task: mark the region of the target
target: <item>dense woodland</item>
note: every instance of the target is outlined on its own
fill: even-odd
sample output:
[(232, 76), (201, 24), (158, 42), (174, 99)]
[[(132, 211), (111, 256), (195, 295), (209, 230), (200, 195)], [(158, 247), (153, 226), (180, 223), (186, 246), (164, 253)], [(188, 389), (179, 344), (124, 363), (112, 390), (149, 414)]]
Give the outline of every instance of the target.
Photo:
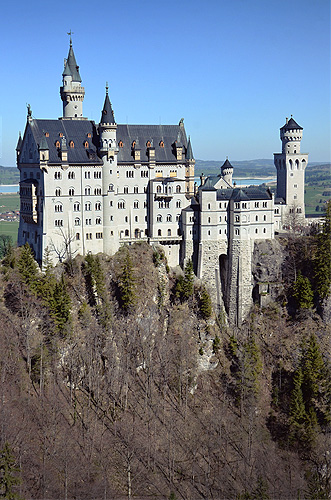
[(12, 249), (8, 240), (1, 240), (0, 315), (0, 497), (34, 499), (239, 499), (330, 499), (331, 456), (328, 450), (331, 418), (330, 326), (325, 318), (330, 287), (330, 231), (331, 209), (329, 205), (323, 228), (309, 236), (290, 235), (282, 240), (284, 258), (281, 291), (277, 300), (262, 309), (256, 305), (241, 328), (230, 328), (222, 311), (213, 311), (207, 285), (195, 279), (191, 262), (182, 270), (170, 270), (161, 251), (143, 243), (123, 248), (113, 257), (102, 255), (74, 256), (53, 268), (46, 252), (43, 272), (38, 268), (28, 246)]

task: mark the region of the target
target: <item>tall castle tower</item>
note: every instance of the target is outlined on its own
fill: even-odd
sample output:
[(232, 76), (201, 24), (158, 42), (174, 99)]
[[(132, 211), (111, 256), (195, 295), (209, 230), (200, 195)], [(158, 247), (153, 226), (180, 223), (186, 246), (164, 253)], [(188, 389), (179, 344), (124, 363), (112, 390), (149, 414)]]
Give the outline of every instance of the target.
[(72, 45), (72, 40), (70, 35), (70, 44), (68, 56), (64, 64), (64, 70), (62, 75), (63, 79), (63, 85), (60, 89), (60, 93), (63, 104), (63, 118), (70, 119), (83, 119), (83, 102), (85, 93), (85, 89), (81, 85), (81, 79), (79, 71), (79, 66), (77, 65)]
[(304, 217), (305, 213), (304, 198), (304, 183), (305, 169), (308, 163), (308, 153), (300, 153), (300, 146), (303, 128), (295, 122), (292, 116), (289, 121), (286, 117), (286, 123), (280, 130), (280, 138), (282, 142), (282, 153), (274, 153), (274, 163), (277, 170), (277, 190), (276, 201), (284, 201), (287, 213), (294, 210)]
[[(117, 143), (117, 126), (108, 93), (108, 83), (106, 86), (106, 94), (104, 104), (98, 129), (100, 142), (99, 145), (98, 152), (103, 161), (103, 193), (106, 195), (113, 194), (114, 188), (112, 182), (112, 177), (110, 173), (117, 168), (117, 156), (118, 152)], [(109, 253), (115, 253), (118, 243), (117, 237), (110, 237), (113, 224), (111, 221), (112, 208), (108, 197), (105, 197), (103, 207), (103, 228), (104, 252)]]

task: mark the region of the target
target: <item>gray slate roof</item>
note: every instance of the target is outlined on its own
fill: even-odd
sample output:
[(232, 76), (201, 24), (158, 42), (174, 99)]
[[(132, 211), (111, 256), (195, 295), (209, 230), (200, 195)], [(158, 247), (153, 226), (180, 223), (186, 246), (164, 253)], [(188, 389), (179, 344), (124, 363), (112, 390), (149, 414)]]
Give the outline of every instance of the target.
[(186, 151), (186, 159), (191, 160), (195, 159), (194, 158), (191, 144), (190, 136), (189, 138)]
[[(38, 147), (44, 146), (43, 136), (48, 133), (47, 142), (49, 150), (49, 163), (61, 164), (58, 150), (55, 145), (57, 141), (62, 142), (61, 134), (65, 137), (68, 149), (68, 162), (74, 164), (102, 164), (102, 160), (97, 155), (99, 144), (99, 135), (94, 122), (87, 120), (61, 120), (33, 119), (29, 124), (33, 135)], [(119, 125), (117, 127), (117, 145), (122, 141), (124, 147), (119, 147), (118, 158), (118, 164), (134, 163), (132, 144), (135, 140), (141, 150), (141, 162), (148, 162), (148, 149), (146, 145), (149, 140), (155, 149), (155, 159), (157, 163), (177, 163), (175, 143), (179, 134), (183, 149), (183, 156), (185, 157), (187, 145), (187, 141), (184, 128), (177, 125)], [(74, 141), (74, 148), (70, 148), (70, 141)], [(87, 149), (84, 145), (86, 140), (89, 144)], [(159, 146), (162, 140), (165, 147)]]
[(264, 188), (257, 186), (252, 187), (246, 187), (230, 189), (221, 189), (217, 190), (217, 201), (228, 200), (232, 199), (235, 201), (258, 200), (269, 200), (273, 197), (269, 189)]
[(115, 123), (115, 119), (114, 114), (109, 98), (108, 93), (108, 89), (106, 92), (105, 100), (101, 116), (100, 123), (101, 124), (105, 124), (110, 123), (108, 124), (113, 124)]
[[(59, 155), (59, 151), (56, 147), (55, 143), (59, 141), (61, 147), (62, 141), (61, 133), (65, 137), (68, 150), (68, 162), (74, 164), (102, 164), (102, 160), (96, 156), (97, 149), (99, 142), (99, 138), (97, 134), (94, 122), (86, 120), (53, 120), (33, 119), (30, 123), (31, 130), (35, 140), (39, 147), (44, 143), (43, 137), (46, 133), (50, 135), (47, 138), (47, 143), (49, 150), (49, 164), (53, 163), (57, 164), (61, 163)], [(74, 141), (74, 147), (70, 148), (70, 141)], [(84, 145), (86, 140), (88, 143), (88, 149)], [(87, 136), (91, 133), (91, 137)]]
[[(175, 143), (179, 135), (181, 144), (184, 146), (183, 155), (185, 157), (187, 142), (186, 134), (184, 128), (177, 125), (117, 125), (117, 143), (123, 141), (123, 147), (119, 147), (118, 159), (118, 163), (126, 163), (134, 161), (132, 146), (133, 141), (136, 141), (136, 146), (138, 143), (141, 151), (141, 162), (148, 162), (148, 154), (147, 143), (149, 140), (155, 149), (155, 158), (157, 162), (167, 163), (172, 162), (177, 163)], [(162, 140), (164, 144), (164, 147), (159, 146)]]
[(295, 122), (295, 120), (291, 117), (287, 124), (286, 124), (279, 130), (292, 130), (296, 129), (303, 130), (303, 128)]
[(73, 51), (72, 44), (71, 40), (70, 39), (70, 44), (68, 56), (63, 74), (63, 76), (72, 76), (72, 81), (78, 82), (82, 82), (79, 72), (79, 67), (76, 62), (75, 56)]

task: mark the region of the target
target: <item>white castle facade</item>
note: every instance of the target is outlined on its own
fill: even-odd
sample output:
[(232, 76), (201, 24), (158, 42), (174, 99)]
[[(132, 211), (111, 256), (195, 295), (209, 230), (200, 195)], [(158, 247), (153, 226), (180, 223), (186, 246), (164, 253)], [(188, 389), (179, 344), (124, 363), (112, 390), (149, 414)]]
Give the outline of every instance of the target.
[(47, 248), (55, 262), (77, 254), (98, 253), (114, 254), (121, 245), (143, 240), (163, 248), (170, 266), (182, 265), (187, 259), (192, 258), (197, 276), (209, 284), (214, 300), (219, 306), (224, 305), (232, 322), (241, 323), (251, 304), (252, 289), (251, 276), (251, 256), (255, 240), (274, 238), (275, 232), (282, 229), (289, 214), (297, 213), (304, 218), (304, 173), (309, 155), (300, 153), (302, 129), (291, 117), (281, 129), (282, 153), (274, 154), (277, 171), (277, 192), (275, 198), (270, 190), (259, 187), (235, 188), (232, 182), (233, 168), (227, 159), (218, 174), (204, 179), (198, 189), (194, 182), (194, 160), (191, 143), (186, 135), (183, 120), (177, 125), (122, 125), (116, 123), (107, 88), (99, 125), (83, 117), (84, 91), (71, 42), (63, 73), (63, 82), (60, 93), (63, 104), (63, 116), (55, 120), (33, 119), (29, 108), (25, 131), (17, 146), (17, 165), (20, 171), (20, 222), (18, 236), (18, 245), (29, 243), (40, 264)]

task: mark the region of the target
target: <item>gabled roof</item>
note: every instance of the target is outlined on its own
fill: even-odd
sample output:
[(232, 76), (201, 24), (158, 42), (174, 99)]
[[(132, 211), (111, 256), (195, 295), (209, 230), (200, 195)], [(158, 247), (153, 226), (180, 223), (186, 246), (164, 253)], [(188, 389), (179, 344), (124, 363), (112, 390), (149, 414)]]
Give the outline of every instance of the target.
[(44, 133), (43, 132), (39, 145), (39, 150), (47, 150), (49, 149), (48, 145), (47, 140)]
[(106, 94), (103, 108), (100, 121), (100, 124), (105, 124), (110, 123), (108, 124), (113, 124), (115, 123), (115, 119), (113, 111), (110, 100), (109, 101), (108, 91), (108, 87), (106, 87)]
[(117, 124), (117, 144), (120, 145), (117, 158), (119, 163), (127, 163), (134, 162), (132, 145), (135, 140), (136, 145), (141, 151), (141, 162), (149, 162), (149, 160), (147, 144), (149, 140), (155, 150), (155, 162), (168, 163), (166, 162), (177, 163), (176, 149), (175, 145), (179, 135), (181, 144), (186, 148), (187, 144), (185, 129), (177, 125), (129, 125)]
[(273, 197), (269, 189), (258, 186), (254, 186), (252, 187), (247, 187), (227, 189), (217, 189), (217, 201), (228, 200), (232, 199), (235, 201), (260, 200), (269, 200)]
[(302, 130), (304, 129), (299, 125), (297, 124), (295, 120), (291, 117), (289, 121), (283, 127), (282, 126), (280, 130), (293, 130), (297, 129)]
[(72, 46), (72, 42), (70, 38), (70, 44), (68, 56), (63, 74), (63, 76), (71, 76), (73, 81), (77, 82), (81, 82), (82, 81), (79, 73), (79, 66), (77, 65), (74, 53)]
[(232, 199), (236, 201), (249, 201), (250, 198), (247, 195), (243, 190), (239, 188), (240, 189), (233, 189), (233, 192), (231, 198)]
[[(49, 151), (49, 164), (60, 164), (61, 160), (59, 154), (59, 149), (56, 144), (58, 141), (62, 150), (63, 149), (62, 140), (64, 137), (67, 146), (68, 156), (68, 162), (72, 164), (103, 164), (102, 160), (97, 155), (97, 148), (99, 143), (99, 139), (94, 122), (86, 120), (55, 120), (33, 119), (28, 125), (31, 129), (35, 142), (40, 148), (46, 139), (45, 134), (47, 132), (47, 144)], [(70, 147), (71, 141), (74, 147)]]

